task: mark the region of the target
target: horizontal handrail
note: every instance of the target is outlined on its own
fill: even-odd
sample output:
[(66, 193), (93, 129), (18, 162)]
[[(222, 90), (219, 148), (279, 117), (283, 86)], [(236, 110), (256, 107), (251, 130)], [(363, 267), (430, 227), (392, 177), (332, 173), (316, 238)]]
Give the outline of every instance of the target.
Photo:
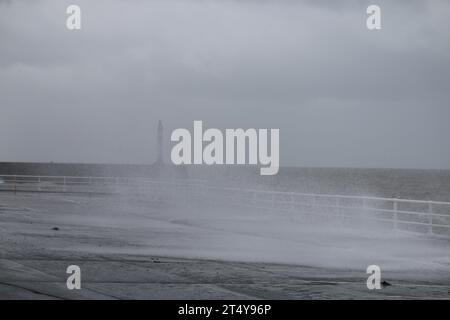
[[(177, 182), (182, 183), (189, 183), (190, 186), (206, 187), (210, 190), (231, 191), (267, 194), (274, 194), (290, 196), (292, 195), (325, 198), (334, 198), (368, 200), (373, 200), (393, 202), (393, 201), (405, 203), (430, 204), (441, 205), (450, 205), (450, 202), (427, 200), (408, 199), (365, 196), (342, 195), (330, 194), (321, 194), (280, 191), (257, 189), (248, 189), (225, 187), (212, 186), (203, 184), (204, 180), (197, 179), (181, 180), (168, 181), (162, 180), (155, 180), (150, 178), (134, 177), (131, 178), (127, 177), (116, 177), (94, 176), (43, 176), (21, 175), (0, 175), (0, 179), (3, 177), (40, 178), (75, 179), (79, 179), (94, 180), (98, 179), (103, 180), (118, 180), (122, 179), (131, 181), (135, 180), (139, 181), (139, 180), (151, 183), (173, 185), (177, 184)], [(30, 180), (24, 182), (38, 182), (35, 180)], [(75, 182), (67, 182), (68, 184)], [(202, 184), (197, 183), (202, 181)]]
[(388, 201), (390, 202), (394, 201), (406, 203), (420, 203), (425, 204), (430, 203), (438, 205), (450, 205), (450, 202), (423, 200), (408, 199), (396, 198), (372, 197), (368, 196), (357, 196), (345, 195), (323, 194), (304, 193), (294, 192), (276, 191), (256, 189), (245, 189), (225, 187), (217, 187), (209, 186), (208, 188), (212, 189), (233, 191), (255, 193), (275, 194), (284, 195), (288, 195), (307, 196), (312, 197), (342, 198), (349, 199), (372, 200)]
[[(345, 214), (340, 211), (359, 210), (375, 212), (373, 216), (367, 218), (374, 220), (392, 222), (395, 230), (398, 224), (405, 224), (425, 226), (428, 228), (428, 233), (433, 233), (433, 227), (450, 228), (450, 223), (444, 218), (450, 218), (450, 202), (380, 197), (343, 195), (290, 192), (215, 186), (207, 185), (204, 180), (197, 179), (165, 181), (139, 177), (135, 178), (124, 177), (84, 176), (51, 176), (15, 175), (0, 175), (0, 190), (6, 191), (2, 186), (14, 184), (14, 191), (29, 191), (29, 184), (37, 185), (39, 191), (51, 192), (52, 187), (59, 188), (58, 192), (75, 192), (85, 185), (90, 186), (89, 192), (101, 190), (102, 186), (109, 184), (113, 185), (134, 186), (135, 182), (151, 185), (162, 190), (171, 190), (165, 188), (182, 188), (192, 196), (200, 196), (204, 199), (211, 199), (217, 201), (221, 199), (240, 200), (242, 206), (258, 209), (262, 204), (269, 208), (280, 210), (297, 210), (302, 207), (335, 209), (340, 212), (339, 217), (356, 218), (362, 217)], [(449, 209), (448, 215), (432, 211), (435, 206), (439, 206), (441, 212), (444, 207)], [(375, 213), (388, 214), (392, 217), (381, 217)], [(413, 205), (427, 206), (416, 211), (410, 211), (419, 209)], [(347, 201), (353, 201), (357, 205), (348, 205)], [(220, 197), (214, 198), (215, 191), (219, 193)], [(401, 203), (406, 205), (400, 207)]]
[[(128, 177), (96, 176), (74, 176), (52, 175), (0, 175), (0, 179), (4, 177), (13, 178), (31, 178), (40, 179), (38, 178), (45, 179), (79, 179), (77, 180), (84, 179), (89, 180), (93, 179), (108, 180), (139, 180), (155, 182), (162, 183), (172, 183), (172, 181), (160, 180), (156, 180), (151, 178), (139, 177)], [(188, 179), (188, 181), (205, 182), (205, 180), (197, 179)], [(186, 182), (186, 179), (173, 179), (174, 181), (181, 182)], [(35, 181), (34, 179), (29, 181)]]

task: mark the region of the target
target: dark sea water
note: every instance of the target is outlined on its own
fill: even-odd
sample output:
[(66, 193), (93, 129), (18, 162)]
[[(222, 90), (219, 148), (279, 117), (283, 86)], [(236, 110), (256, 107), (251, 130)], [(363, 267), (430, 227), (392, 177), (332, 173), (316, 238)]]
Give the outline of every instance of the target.
[(346, 195), (357, 195), (424, 200), (445, 201), (450, 201), (450, 170), (382, 169), (338, 168), (305, 168), (285, 167), (280, 169), (279, 174), (272, 176), (259, 176), (259, 170), (239, 168), (228, 168), (224, 170), (217, 170), (206, 175), (195, 174), (191, 176), (213, 180), (217, 179), (228, 182), (232, 186), (295, 192)]
[(316, 168), (282, 167), (276, 176), (261, 176), (258, 168), (254, 166), (175, 166), (166, 164), (161, 166), (149, 165), (74, 164), (42, 163), (0, 163), (0, 175), (8, 174), (74, 176), (117, 176), (144, 177), (161, 180), (170, 179), (203, 179), (209, 183), (242, 188), (250, 188), (296, 192), (347, 195), (360, 195), (424, 200), (445, 201), (450, 201), (450, 170), (380, 169), (345, 168)]
[(276, 177), (274, 177), (270, 183), (274, 188), (278, 189), (305, 192), (362, 195), (423, 200), (450, 201), (450, 170), (420, 170), (398, 169), (368, 169), (336, 168), (315, 168), (311, 169), (303, 168), (283, 168)]

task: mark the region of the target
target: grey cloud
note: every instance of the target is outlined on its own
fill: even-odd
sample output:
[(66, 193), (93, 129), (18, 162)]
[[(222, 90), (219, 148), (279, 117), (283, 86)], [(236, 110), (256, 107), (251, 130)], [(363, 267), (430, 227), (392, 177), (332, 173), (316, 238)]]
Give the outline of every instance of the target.
[(372, 33), (365, 28), (365, 2), (357, 1), (119, 1), (79, 1), (83, 16), (83, 29), (77, 33), (65, 30), (65, 8), (70, 1), (40, 1), (39, 5), (22, 0), (0, 8), (0, 104), (3, 115), (0, 120), (0, 148), (8, 151), (5, 160), (31, 161), (148, 162), (152, 159), (153, 137), (157, 119), (162, 118), (169, 127), (190, 127), (193, 120), (200, 119), (215, 127), (279, 127), (281, 131), (281, 162), (286, 165), (411, 167), (450, 167), (450, 151), (443, 150), (450, 132), (445, 119), (449, 119), (450, 49), (450, 4), (445, 1), (378, 1), (382, 8), (383, 30)]

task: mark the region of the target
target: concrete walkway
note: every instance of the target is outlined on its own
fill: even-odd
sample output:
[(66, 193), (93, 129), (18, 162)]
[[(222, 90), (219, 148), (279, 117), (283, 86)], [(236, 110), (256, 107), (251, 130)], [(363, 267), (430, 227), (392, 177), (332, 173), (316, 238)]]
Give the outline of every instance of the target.
[[(0, 195), (0, 299), (381, 299), (450, 299), (450, 276), (443, 270), (432, 270), (428, 276), (426, 269), (420, 271), (422, 275), (418, 280), (414, 272), (389, 271), (383, 274), (383, 278), (393, 285), (373, 292), (367, 289), (365, 270), (338, 268), (308, 267), (300, 265), (257, 262), (239, 262), (211, 259), (162, 257), (154, 254), (139, 253), (144, 245), (139, 236), (140, 229), (128, 224), (130, 219), (125, 219), (120, 226), (115, 222), (113, 226), (104, 221), (98, 222), (93, 213), (98, 211), (99, 202), (105, 208), (104, 200), (92, 200), (81, 198), (70, 198)], [(169, 230), (155, 220), (152, 224), (152, 232), (145, 232), (157, 251), (165, 244), (151, 238), (158, 239), (164, 236), (170, 238), (181, 233), (182, 229)], [(81, 267), (82, 290), (68, 290), (66, 286), (66, 268), (73, 264)], [(108, 208), (112, 217), (123, 209), (118, 204)], [(137, 217), (142, 213), (136, 207), (134, 213)], [(85, 213), (84, 219), (80, 219), (80, 211)]]

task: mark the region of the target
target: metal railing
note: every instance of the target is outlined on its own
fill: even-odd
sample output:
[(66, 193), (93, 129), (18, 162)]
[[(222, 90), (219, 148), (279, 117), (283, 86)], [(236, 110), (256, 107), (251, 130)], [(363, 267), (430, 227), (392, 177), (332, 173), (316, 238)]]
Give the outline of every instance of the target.
[[(186, 184), (186, 180), (172, 181), (167, 181), (144, 178), (112, 177), (75, 176), (44, 176), (22, 175), (0, 175), (0, 191), (29, 192), (53, 192), (76, 193), (116, 193), (122, 191), (120, 188), (143, 186), (148, 187), (153, 185), (159, 188), (167, 187), (167, 188)], [(198, 180), (188, 180), (189, 183), (201, 183), (204, 181)]]
[(303, 193), (232, 188), (207, 187), (208, 199), (215, 204), (216, 200), (235, 204), (243, 207), (265, 209), (275, 209), (290, 212), (301, 212), (316, 216), (337, 217), (343, 219), (359, 219), (390, 224), (394, 230), (401, 230), (432, 234), (438, 234), (450, 236), (450, 202), (414, 200), (406, 199), (377, 197)]
[(274, 210), (282, 212), (300, 213), (314, 218), (322, 216), (343, 219), (357, 219), (389, 224), (394, 230), (404, 230), (429, 234), (438, 234), (450, 237), (450, 202), (413, 200), (406, 199), (375, 197), (303, 193), (220, 187), (207, 185), (200, 180), (161, 181), (144, 178), (60, 176), (0, 175), (0, 191), (29, 192), (97, 193), (139, 193), (145, 195), (170, 195), (171, 201), (175, 198), (184, 204), (191, 203), (197, 203), (214, 205), (235, 206), (260, 210)]

